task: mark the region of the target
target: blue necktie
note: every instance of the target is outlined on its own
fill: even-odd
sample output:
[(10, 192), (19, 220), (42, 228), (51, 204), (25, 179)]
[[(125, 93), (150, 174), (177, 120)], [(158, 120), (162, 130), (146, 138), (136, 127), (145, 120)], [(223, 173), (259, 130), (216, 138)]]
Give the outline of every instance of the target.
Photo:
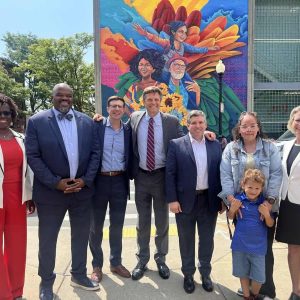
[(71, 121), (73, 117), (73, 115), (68, 113), (69, 114), (65, 114), (61, 113), (59, 114), (58, 115), (58, 119), (61, 120), (65, 118), (66, 119), (69, 121)]

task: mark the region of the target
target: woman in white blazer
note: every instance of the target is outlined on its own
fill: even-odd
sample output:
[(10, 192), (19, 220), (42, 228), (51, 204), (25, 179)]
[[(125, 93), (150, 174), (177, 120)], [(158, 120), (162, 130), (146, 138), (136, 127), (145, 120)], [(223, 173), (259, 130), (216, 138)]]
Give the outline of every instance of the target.
[(10, 125), (17, 115), (17, 108), (12, 99), (0, 93), (0, 278), (0, 299), (5, 299), (12, 300), (22, 298), (24, 284), (25, 270), (27, 232), (26, 225), (26, 206), (29, 213), (34, 212), (34, 205), (31, 199), (31, 178), (25, 155), (24, 136), (10, 129)]
[(284, 145), (282, 162), (283, 178), (280, 195), (281, 200), (278, 221), (276, 236), (276, 240), (288, 244), (288, 261), (293, 290), (289, 300), (300, 300), (300, 106), (294, 108), (291, 112), (287, 127), (291, 131), (295, 134), (296, 138), (293, 140), (288, 142)]

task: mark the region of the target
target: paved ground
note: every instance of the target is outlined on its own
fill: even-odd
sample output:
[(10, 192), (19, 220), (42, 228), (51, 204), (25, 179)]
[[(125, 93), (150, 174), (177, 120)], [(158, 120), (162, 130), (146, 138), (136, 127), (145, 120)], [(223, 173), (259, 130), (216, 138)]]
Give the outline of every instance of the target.
[[(235, 293), (239, 285), (239, 280), (232, 276), (230, 242), (224, 217), (218, 219), (215, 238), (215, 249), (212, 263), (213, 265), (212, 278), (215, 284), (215, 289), (213, 293), (206, 293), (201, 286), (200, 277), (198, 271), (195, 275), (196, 287), (195, 293), (189, 295), (185, 293), (182, 286), (183, 280), (180, 268), (181, 264), (180, 260), (176, 227), (173, 223), (170, 228), (170, 237), (169, 254), (167, 258), (167, 263), (171, 270), (171, 275), (168, 280), (164, 280), (159, 277), (154, 260), (149, 261), (149, 270), (139, 282), (128, 279), (122, 279), (110, 273), (108, 260), (109, 250), (107, 235), (107, 227), (105, 230), (103, 246), (106, 258), (103, 270), (105, 274), (101, 283), (101, 290), (98, 292), (88, 292), (77, 289), (70, 286), (70, 230), (68, 224), (68, 220), (65, 221), (59, 236), (57, 247), (57, 255), (55, 272), (57, 276), (54, 288), (56, 299), (70, 300), (81, 299), (87, 300), (100, 299), (108, 299), (112, 300), (119, 299), (130, 300), (149, 299), (153, 300), (166, 299), (196, 299), (219, 300), (223, 299), (236, 300), (242, 300)], [(38, 246), (37, 227), (34, 218), (29, 221), (28, 232), (28, 246), (26, 280), (24, 294), (24, 298), (28, 300), (34, 300), (38, 299), (38, 287), (40, 279), (37, 274), (38, 260)], [(274, 243), (275, 264), (274, 275), (275, 281), (277, 288), (277, 299), (284, 300), (288, 299), (291, 290), (291, 286), (287, 263), (287, 249), (286, 244)], [(124, 228), (123, 255), (123, 264), (131, 271), (136, 264), (135, 254), (136, 248), (135, 230), (134, 226), (128, 225)], [(88, 256), (88, 273), (91, 273), (91, 256), (89, 251)], [(152, 253), (154, 248), (153, 236), (151, 242)]]

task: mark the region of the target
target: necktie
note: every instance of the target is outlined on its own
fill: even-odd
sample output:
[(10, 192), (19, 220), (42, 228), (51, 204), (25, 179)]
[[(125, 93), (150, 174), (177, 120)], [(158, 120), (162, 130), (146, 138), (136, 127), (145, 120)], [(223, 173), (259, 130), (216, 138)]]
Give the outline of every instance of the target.
[(58, 119), (61, 120), (65, 118), (66, 119), (69, 121), (71, 121), (73, 117), (73, 115), (71, 114), (65, 114), (62, 113), (58, 114)]
[(155, 160), (154, 141), (154, 122), (153, 118), (150, 118), (149, 121), (148, 127), (147, 146), (147, 154), (146, 165), (148, 170), (151, 171), (155, 169)]

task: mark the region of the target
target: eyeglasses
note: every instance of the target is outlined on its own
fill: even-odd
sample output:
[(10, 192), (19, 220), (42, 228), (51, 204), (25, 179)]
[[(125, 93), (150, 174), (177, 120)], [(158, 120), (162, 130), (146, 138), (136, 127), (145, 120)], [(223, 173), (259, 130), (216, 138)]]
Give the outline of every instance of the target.
[(254, 124), (250, 125), (242, 125), (241, 124), (240, 129), (247, 130), (245, 129), (255, 130), (256, 129), (258, 125), (257, 124)]
[(11, 111), (0, 111), (0, 117), (9, 117), (13, 114), (12, 113)]
[(108, 106), (114, 109), (120, 109), (124, 108), (124, 105), (110, 105)]
[(184, 69), (186, 68), (186, 65), (184, 64), (173, 63), (172, 65), (177, 68)]

